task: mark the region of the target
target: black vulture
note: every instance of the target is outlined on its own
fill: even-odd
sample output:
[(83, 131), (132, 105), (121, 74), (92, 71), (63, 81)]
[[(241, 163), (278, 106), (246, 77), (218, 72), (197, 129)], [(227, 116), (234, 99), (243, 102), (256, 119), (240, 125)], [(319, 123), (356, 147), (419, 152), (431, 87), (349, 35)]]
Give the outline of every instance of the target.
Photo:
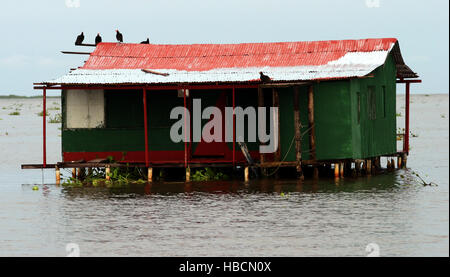
[(141, 42), (140, 44), (149, 44), (149, 38), (147, 38), (147, 40)]
[(264, 83), (271, 82), (271, 78), (268, 76), (263, 74), (263, 72), (260, 72), (260, 80)]
[(97, 44), (102, 42), (102, 38), (99, 33), (98, 33), (95, 39), (95, 45), (97, 45)]
[(119, 30), (116, 30), (116, 38), (118, 42), (123, 42), (123, 37), (122, 33), (119, 32)]
[(75, 40), (75, 45), (81, 45), (84, 39), (84, 36), (83, 31), (79, 36), (78, 34), (76, 41)]

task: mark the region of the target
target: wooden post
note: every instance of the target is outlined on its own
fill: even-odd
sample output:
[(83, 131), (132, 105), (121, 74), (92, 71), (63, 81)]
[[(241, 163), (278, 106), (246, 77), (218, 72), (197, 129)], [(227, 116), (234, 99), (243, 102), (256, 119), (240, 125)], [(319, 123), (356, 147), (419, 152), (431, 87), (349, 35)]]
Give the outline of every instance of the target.
[(105, 169), (105, 177), (108, 182), (111, 178), (110, 175), (111, 171), (110, 166), (107, 166)]
[(301, 142), (301, 124), (299, 103), (300, 99), (299, 93), (299, 89), (296, 85), (294, 88), (294, 122), (295, 138), (296, 160), (296, 168), (297, 174), (300, 179), (304, 179), (303, 173), (302, 170), (302, 163)]
[(78, 179), (82, 180), (85, 176), (85, 168), (78, 168), (78, 172), (77, 173)]
[[(311, 157), (313, 161), (317, 161), (316, 150), (316, 141), (315, 132), (314, 111), (314, 100), (313, 89), (313, 85), (310, 85), (308, 89), (308, 117), (310, 129), (309, 134), (310, 141)], [(313, 174), (315, 177), (318, 176), (318, 169), (315, 165), (314, 168), (314, 174)]]
[(339, 167), (340, 171), (340, 177), (343, 178), (344, 176), (344, 163), (340, 163), (340, 169)]
[(355, 170), (357, 177), (360, 173), (361, 167), (360, 168), (360, 163), (359, 161), (355, 161)]
[(402, 168), (402, 160), (401, 156), (398, 156), (397, 159), (397, 168), (400, 169)]
[(340, 174), (339, 163), (335, 163), (334, 166), (334, 174), (335, 178), (339, 178)]
[(404, 153), (402, 155), (402, 168), (406, 168), (407, 166), (407, 155), (408, 154)]
[[(264, 107), (264, 97), (263, 90), (259, 85), (258, 87), (258, 107)], [(265, 157), (263, 153), (260, 153), (260, 163), (261, 165), (265, 163)], [(265, 171), (264, 167), (263, 170), (264, 171)]]
[(186, 175), (185, 180), (186, 182), (190, 182), (190, 174), (191, 172), (190, 167), (187, 167), (186, 170)]
[(280, 105), (279, 104), (279, 95), (278, 91), (274, 88), (272, 89), (273, 95), (272, 93), (273, 99), (273, 107), (274, 107), (278, 108), (277, 111), (276, 115), (274, 114), (275, 119), (274, 122), (275, 126), (277, 126), (278, 132), (279, 133), (275, 134), (278, 138), (278, 146), (274, 156), (275, 157), (275, 161), (281, 161), (281, 148), (280, 137), (281, 139), (280, 132), (281, 134), (280, 126), (279, 109)]
[(72, 178), (75, 179), (77, 178), (77, 169), (76, 168), (72, 168)]
[(60, 177), (60, 170), (58, 166), (55, 166), (56, 183), (56, 185), (60, 185), (61, 178)]
[(247, 165), (244, 170), (244, 181), (247, 182), (249, 181), (249, 168)]
[(148, 178), (147, 180), (149, 183), (152, 182), (153, 179), (152, 175), (153, 177), (153, 168), (149, 167), (148, 170)]
[(372, 171), (372, 161), (371, 159), (367, 159), (366, 162), (366, 174), (371, 175)]

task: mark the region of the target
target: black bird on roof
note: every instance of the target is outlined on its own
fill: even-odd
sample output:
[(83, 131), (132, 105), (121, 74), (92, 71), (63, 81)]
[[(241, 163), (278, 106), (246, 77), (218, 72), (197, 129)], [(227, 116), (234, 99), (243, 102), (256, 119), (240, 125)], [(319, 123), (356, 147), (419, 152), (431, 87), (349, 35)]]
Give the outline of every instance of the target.
[(97, 45), (97, 44), (102, 42), (102, 38), (99, 33), (98, 33), (95, 39), (95, 45)]
[(76, 41), (75, 40), (75, 45), (81, 45), (84, 39), (84, 36), (83, 31), (79, 36), (78, 34)]
[(140, 44), (149, 44), (149, 38), (147, 38), (147, 40), (141, 42)]
[(123, 37), (122, 33), (119, 32), (119, 30), (116, 30), (116, 38), (118, 42), (123, 42)]
[(264, 83), (271, 82), (271, 78), (268, 76), (263, 74), (263, 72), (260, 72), (260, 80)]

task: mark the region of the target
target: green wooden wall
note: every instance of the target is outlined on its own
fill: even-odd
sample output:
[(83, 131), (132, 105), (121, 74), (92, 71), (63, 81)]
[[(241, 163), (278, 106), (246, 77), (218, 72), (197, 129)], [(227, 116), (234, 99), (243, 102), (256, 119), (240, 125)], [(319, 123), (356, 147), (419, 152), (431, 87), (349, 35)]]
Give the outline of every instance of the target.
[[(317, 159), (322, 160), (353, 158), (357, 159), (396, 153), (396, 70), (394, 60), (390, 55), (385, 64), (373, 72), (373, 77), (338, 81), (319, 82), (314, 85), (314, 95)], [(62, 152), (144, 151), (144, 137), (142, 91), (111, 90), (105, 92), (105, 128), (85, 129), (67, 129), (63, 123), (62, 138)], [(170, 139), (169, 131), (172, 124), (176, 121), (169, 118), (170, 110), (176, 106), (183, 106), (183, 98), (177, 96), (177, 91), (148, 91), (149, 150), (184, 150), (184, 143), (173, 143)], [(288, 161), (295, 161), (295, 142), (291, 144), (294, 134), (293, 99), (293, 88), (279, 89), (280, 107), (281, 154)], [(309, 132), (307, 109), (307, 86), (300, 87), (300, 109), (302, 128), (302, 157), (306, 160), (310, 159)], [(236, 89), (236, 105), (244, 108), (251, 105), (257, 107), (257, 89)], [(202, 108), (213, 105), (219, 96), (219, 92), (211, 91), (192, 91), (192, 97), (202, 98)], [(271, 90), (264, 90), (266, 102), (270, 104)], [(227, 94), (226, 106), (232, 106), (230, 90)], [(258, 143), (249, 143), (249, 150), (258, 150)], [(65, 91), (63, 91), (63, 122), (65, 121)], [(227, 143), (228, 149), (232, 149), (232, 143)], [(198, 144), (193, 144), (193, 152)]]

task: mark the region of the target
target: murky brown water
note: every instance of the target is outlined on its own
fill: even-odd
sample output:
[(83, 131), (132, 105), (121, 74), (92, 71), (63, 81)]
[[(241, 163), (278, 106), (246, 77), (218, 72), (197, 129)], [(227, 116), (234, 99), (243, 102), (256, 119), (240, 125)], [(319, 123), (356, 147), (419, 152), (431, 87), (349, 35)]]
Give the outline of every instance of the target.
[[(295, 181), (259, 181), (246, 186), (239, 182), (185, 183), (156, 183), (151, 186), (135, 186), (129, 189), (83, 188), (63, 188), (54, 185), (54, 171), (44, 171), (44, 183), (40, 170), (20, 170), (20, 163), (39, 163), (41, 158), (41, 132), (42, 118), (38, 117), (40, 101), (36, 99), (22, 100), (0, 100), (0, 256), (66, 256), (66, 243), (78, 243), (82, 256), (337, 256), (365, 256), (367, 243), (378, 243), (381, 256), (449, 256), (449, 146), (448, 95), (442, 96), (413, 96), (411, 128), (416, 137), (411, 138), (412, 149), (408, 165), (410, 169), (376, 176), (355, 179), (308, 181), (300, 185)], [(48, 162), (56, 162), (60, 154), (60, 138), (57, 124), (48, 124)], [(425, 180), (437, 183), (439, 187), (423, 187), (414, 176), (413, 171), (418, 172)], [(8, 116), (14, 103), (21, 104), (19, 116)], [(49, 107), (58, 106), (59, 100), (48, 99)], [(399, 96), (399, 109), (403, 106), (403, 97)], [(33, 184), (38, 184), (40, 190), (32, 191)], [(403, 126), (403, 118), (399, 116), (399, 127)], [(53, 110), (52, 115), (61, 111)]]

